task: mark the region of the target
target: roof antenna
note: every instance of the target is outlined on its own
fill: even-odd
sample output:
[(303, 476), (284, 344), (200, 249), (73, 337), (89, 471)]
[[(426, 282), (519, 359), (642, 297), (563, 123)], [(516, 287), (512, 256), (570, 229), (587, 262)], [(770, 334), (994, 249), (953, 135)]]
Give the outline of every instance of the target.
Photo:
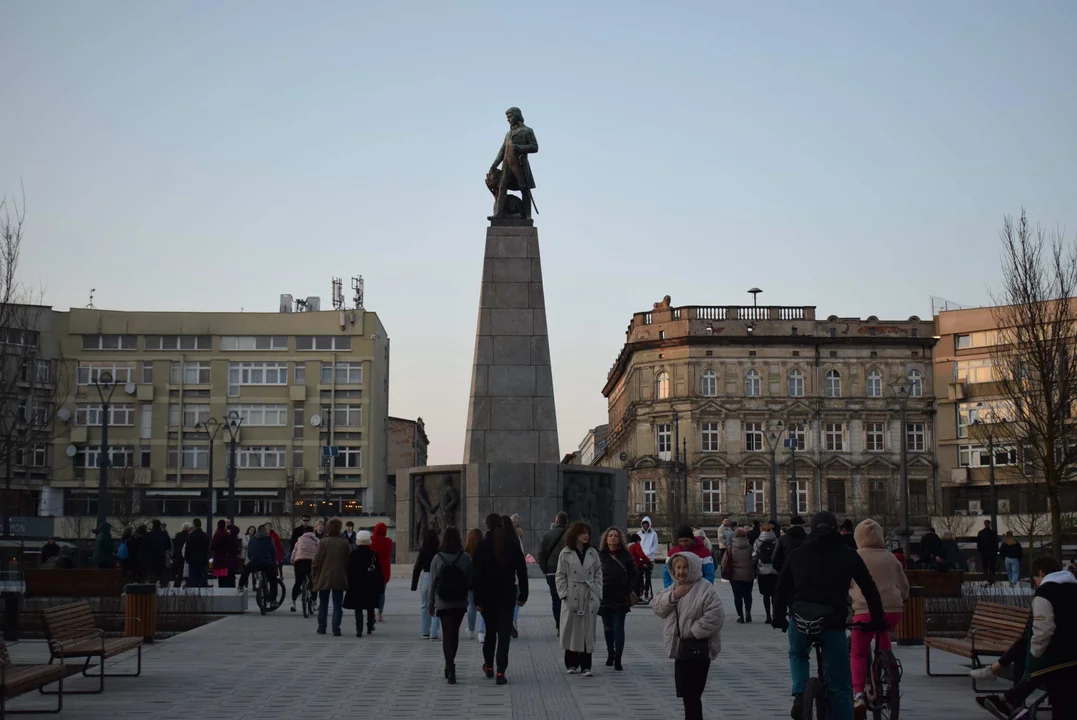
[(87, 309), (96, 309), (96, 306), (94, 304), (94, 293), (96, 292), (96, 288), (91, 288), (89, 296), (89, 303), (84, 307)]

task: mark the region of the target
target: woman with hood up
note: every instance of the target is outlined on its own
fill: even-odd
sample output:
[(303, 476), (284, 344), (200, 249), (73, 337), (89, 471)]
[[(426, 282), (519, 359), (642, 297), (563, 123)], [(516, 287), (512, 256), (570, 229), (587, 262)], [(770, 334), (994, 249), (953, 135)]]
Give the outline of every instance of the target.
[[(377, 556), (382, 569), (384, 583), (386, 587), (390, 579), (391, 569), (391, 561), (394, 545), (392, 540), (387, 537), (387, 524), (380, 522), (375, 525), (371, 545), (371, 549)], [(385, 593), (384, 588), (378, 601), (377, 616), (377, 621), (382, 623), (385, 600)]]
[[(690, 553), (677, 553), (670, 561), (674, 585), (654, 597), (653, 605), (655, 616), (664, 619), (664, 644), (669, 657), (675, 660), (674, 675), (677, 696), (682, 699), (686, 720), (703, 720), (701, 696), (705, 688), (710, 665), (721, 651), (720, 634), (724, 620), (724, 610), (718, 592), (712, 583), (704, 579), (702, 561), (697, 555)], [(691, 657), (690, 647), (681, 640), (707, 641), (705, 657)]]

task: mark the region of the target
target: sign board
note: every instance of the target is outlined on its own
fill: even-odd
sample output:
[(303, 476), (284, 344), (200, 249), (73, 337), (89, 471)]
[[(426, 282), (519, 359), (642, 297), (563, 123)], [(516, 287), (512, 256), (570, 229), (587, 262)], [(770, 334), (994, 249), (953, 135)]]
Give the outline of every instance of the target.
[[(40, 517), (34, 516), (28, 517), (14, 516), (9, 519), (11, 536), (26, 538), (45, 538), (53, 536), (55, 519), (51, 517)], [(2, 532), (2, 521), (0, 521), (0, 532)]]
[(327, 458), (328, 457), (339, 457), (339, 446), (322, 446), (322, 456)]
[(783, 442), (784, 447), (787, 449), (798, 449), (798, 440), (795, 438), (786, 438)]

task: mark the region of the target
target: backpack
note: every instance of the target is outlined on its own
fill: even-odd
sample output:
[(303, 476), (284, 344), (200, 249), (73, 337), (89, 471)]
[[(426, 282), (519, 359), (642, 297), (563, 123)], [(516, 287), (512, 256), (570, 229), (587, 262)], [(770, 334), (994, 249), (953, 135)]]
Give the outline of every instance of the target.
[(439, 573), (437, 594), (440, 599), (448, 603), (466, 602), (468, 595), (468, 583), (465, 572), (457, 565), (463, 554), (461, 551), (451, 563), (443, 567)]
[(761, 543), (758, 555), (758, 561), (763, 564), (771, 564), (776, 546), (776, 540), (772, 539), (768, 539)]
[(126, 542), (121, 542), (117, 549), (116, 555), (118, 559), (123, 560), (128, 559), (129, 555), (129, 550)]

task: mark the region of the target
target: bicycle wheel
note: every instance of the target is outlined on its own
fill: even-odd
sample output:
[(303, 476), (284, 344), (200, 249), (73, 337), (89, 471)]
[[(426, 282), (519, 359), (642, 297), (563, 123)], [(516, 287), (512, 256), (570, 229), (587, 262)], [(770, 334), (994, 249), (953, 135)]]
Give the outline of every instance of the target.
[(819, 678), (813, 677), (807, 681), (804, 693), (801, 720), (826, 720), (828, 716), (828, 705), (824, 686)]
[(872, 708), (874, 720), (898, 720), (900, 703), (900, 664), (892, 651), (879, 651), (875, 655), (871, 671), (871, 681), (875, 689), (875, 697), (876, 703)]
[(266, 603), (264, 583), (258, 582), (255, 587), (255, 599), (261, 615), (266, 615)]
[(302, 609), (304, 618), (308, 618), (313, 612), (309, 588), (306, 584), (301, 590)]
[(282, 580), (274, 576), (269, 584), (274, 595), (268, 598), (267, 611), (274, 611), (282, 606), (286, 598), (286, 587)]

